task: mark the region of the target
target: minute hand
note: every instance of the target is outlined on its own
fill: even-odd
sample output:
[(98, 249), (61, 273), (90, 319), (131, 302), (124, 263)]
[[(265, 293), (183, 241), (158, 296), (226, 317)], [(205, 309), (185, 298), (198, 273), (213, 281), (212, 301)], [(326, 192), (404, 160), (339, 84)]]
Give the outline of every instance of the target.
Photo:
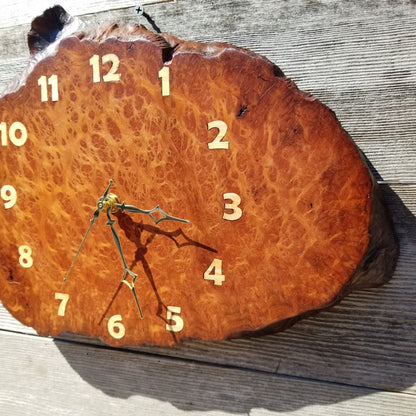
[[(122, 212), (126, 211), (132, 213), (139, 213), (148, 215), (152, 219), (156, 225), (161, 222), (165, 220), (169, 220), (174, 221), (185, 223), (189, 223), (189, 221), (187, 220), (172, 216), (166, 213), (161, 209), (159, 205), (150, 210), (144, 210), (137, 207), (131, 205), (127, 205), (123, 202), (124, 203), (115, 203), (114, 205)], [(152, 214), (156, 212), (158, 212), (163, 216), (157, 220)]]

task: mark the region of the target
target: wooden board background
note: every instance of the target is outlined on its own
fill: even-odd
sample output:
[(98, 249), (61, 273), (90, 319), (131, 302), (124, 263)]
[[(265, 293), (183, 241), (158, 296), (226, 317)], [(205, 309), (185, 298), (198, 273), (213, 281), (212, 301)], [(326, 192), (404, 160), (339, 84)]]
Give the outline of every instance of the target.
[[(416, 52), (416, 0), (367, 1), (321, 0), (266, 1), (262, 0), (167, 0), (149, 2), (145, 8), (163, 31), (188, 40), (230, 42), (267, 56), (303, 89), (313, 94), (335, 111), (341, 122), (368, 158), (387, 198), (401, 243), (401, 252), (396, 272), (390, 283), (381, 288), (356, 292), (332, 309), (300, 323), (285, 332), (261, 338), (233, 340), (218, 343), (190, 342), (172, 349), (144, 347), (131, 349), (112, 349), (86, 338), (64, 335), (58, 339), (42, 338), (16, 321), (0, 305), (0, 415), (114, 415), (237, 415), (416, 415)], [(53, 2), (46, 1), (0, 0), (0, 90), (4, 89), (28, 62), (26, 36), (32, 18)], [(68, 11), (90, 24), (106, 21), (135, 21), (149, 26), (144, 18), (136, 17), (134, 3), (120, 0), (86, 1), (61, 1)]]

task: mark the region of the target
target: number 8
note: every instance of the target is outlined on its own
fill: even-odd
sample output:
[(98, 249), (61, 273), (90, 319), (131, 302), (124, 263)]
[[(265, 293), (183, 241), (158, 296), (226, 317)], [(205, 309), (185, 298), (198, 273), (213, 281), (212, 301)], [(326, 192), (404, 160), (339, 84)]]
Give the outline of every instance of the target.
[(32, 253), (32, 251), (30, 247), (25, 245), (23, 245), (18, 248), (19, 258), (19, 263), (22, 267), (27, 268), (28, 268), (32, 267), (33, 263), (33, 258), (31, 257)]

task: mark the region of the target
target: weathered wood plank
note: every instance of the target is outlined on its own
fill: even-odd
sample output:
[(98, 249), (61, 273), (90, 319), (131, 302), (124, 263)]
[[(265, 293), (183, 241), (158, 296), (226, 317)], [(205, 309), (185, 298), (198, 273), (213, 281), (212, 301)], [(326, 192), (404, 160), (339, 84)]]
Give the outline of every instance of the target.
[(139, 5), (146, 5), (150, 4), (175, 2), (177, 0), (141, 0), (136, 3), (124, 0), (95, 0), (86, 2), (69, 0), (60, 0), (54, 3), (47, 0), (38, 0), (34, 2), (28, 7), (28, 2), (24, 0), (15, 0), (12, 2), (3, 2), (2, 9), (2, 13), (0, 16), (0, 27), (8, 27), (23, 24), (30, 23), (33, 18), (55, 4), (61, 4), (67, 11), (73, 15), (81, 15), (89, 13), (97, 13), (102, 11), (115, 10), (119, 10), (125, 8), (131, 8), (133, 11), (135, 6)]
[(272, 414), (313, 415), (327, 414), (329, 407), (331, 415), (363, 415), (363, 408), (367, 414), (407, 416), (415, 413), (416, 397), (408, 394), (385, 392), (330, 383), (325, 383), (302, 379), (220, 366), (205, 365), (163, 357), (157, 358), (143, 354), (127, 354), (113, 349), (97, 348), (48, 339), (3, 333), (1, 346), (0, 363), (2, 374), (0, 378), (0, 413), (17, 416), (30, 414), (47, 415), (111, 415), (118, 411), (127, 416), (135, 414), (160, 415), (206, 414), (213, 415), (244, 414), (263, 416)]

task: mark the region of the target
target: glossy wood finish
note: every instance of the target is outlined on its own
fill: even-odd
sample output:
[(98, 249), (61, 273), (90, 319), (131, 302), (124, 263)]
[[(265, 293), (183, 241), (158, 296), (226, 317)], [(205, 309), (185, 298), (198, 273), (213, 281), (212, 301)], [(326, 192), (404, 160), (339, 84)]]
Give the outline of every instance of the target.
[[(7, 414), (26, 414), (30, 408), (44, 415), (52, 408), (56, 414), (74, 413), (111, 414), (113, 405), (131, 415), (141, 408), (148, 414), (286, 414), (348, 414), (413, 415), (415, 406), (416, 352), (415, 299), (416, 207), (416, 154), (412, 139), (416, 134), (412, 116), (415, 111), (414, 32), (415, 8), (411, 2), (377, 2), (354, 6), (347, 2), (312, 3), (301, 1), (287, 3), (259, 1), (185, 2), (148, 6), (147, 10), (163, 30), (186, 39), (205, 41), (227, 41), (266, 55), (303, 89), (312, 93), (334, 110), (343, 125), (367, 156), (391, 208), (401, 244), (401, 253), (396, 271), (390, 283), (380, 288), (355, 292), (334, 308), (302, 322), (282, 333), (261, 338), (226, 341), (219, 343), (192, 342), (173, 349), (143, 347), (128, 351), (96, 348), (90, 339), (68, 337), (71, 341), (36, 338), (30, 329), (19, 324), (2, 309), (0, 316), (2, 361), (0, 408)], [(0, 29), (0, 81), (4, 86), (25, 67), (28, 58), (25, 36), (29, 26), (17, 26)], [(102, 13), (84, 16), (84, 20), (94, 23), (117, 18), (137, 21), (133, 8), (115, 10), (101, 1)], [(108, 365), (115, 356), (121, 357), (112, 365)], [(197, 380), (191, 386), (185, 381), (189, 379)], [(15, 1), (16, 11), (22, 7)], [(16, 396), (16, 385), (21, 386)]]

